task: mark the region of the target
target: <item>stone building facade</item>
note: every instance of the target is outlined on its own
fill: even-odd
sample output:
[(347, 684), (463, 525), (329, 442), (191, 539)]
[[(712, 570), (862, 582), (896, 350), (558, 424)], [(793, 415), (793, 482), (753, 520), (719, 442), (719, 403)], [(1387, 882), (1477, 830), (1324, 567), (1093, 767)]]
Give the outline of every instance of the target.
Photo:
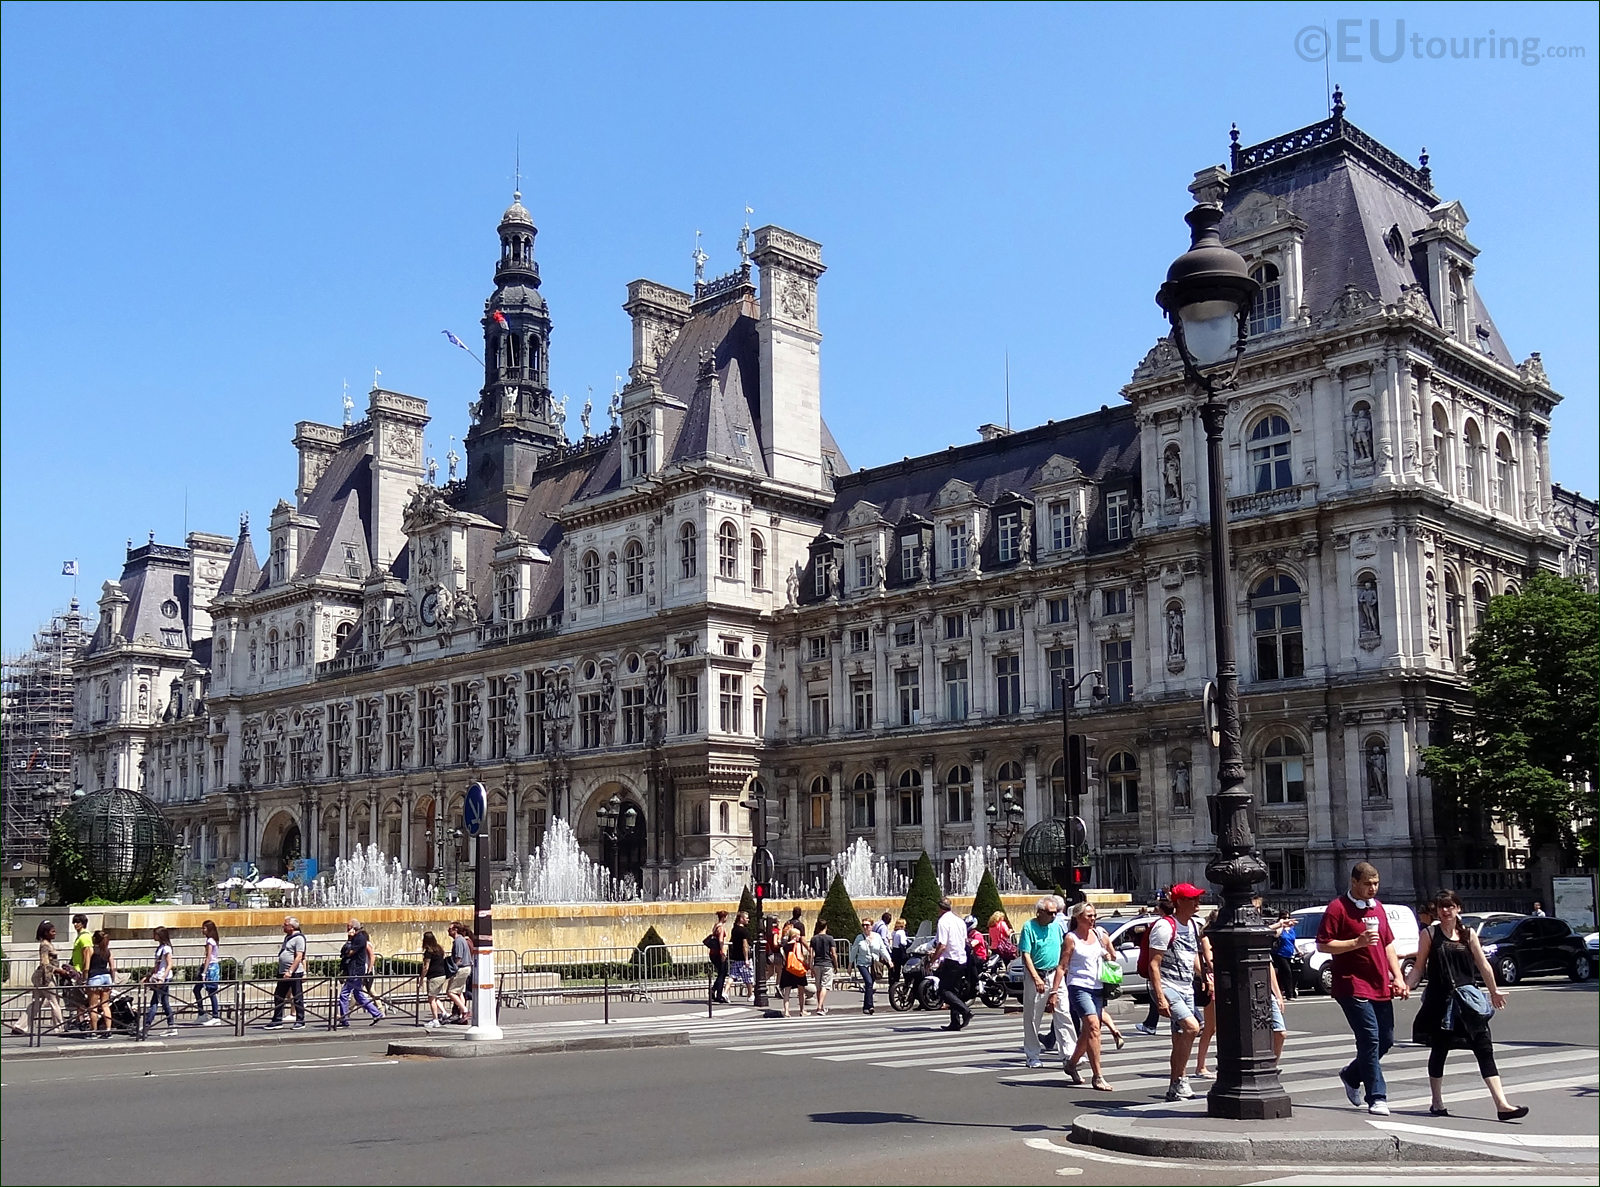
[[(296, 425), (297, 489), (272, 512), (264, 568), (248, 535), (131, 550), (122, 582), (107, 582), (100, 630), (84, 663), (77, 744), (83, 781), (142, 786), (168, 807), (196, 862), (330, 860), (368, 842), (447, 882), (461, 873), (455, 826), (470, 781), (490, 789), (490, 858), (506, 873), (563, 816), (598, 860), (654, 889), (713, 856), (749, 854), (752, 786), (777, 804), (770, 827), (781, 877), (810, 878), (858, 836), (907, 868), (922, 850), (948, 862), (974, 844), (1013, 849), (1018, 829), (1065, 813), (1064, 727), (1092, 739), (1094, 784), (1083, 806), (1096, 883), (1139, 894), (1201, 873), (1211, 840), (1204, 797), (1215, 771), (1199, 708), (1212, 657), (1202, 428), (1172, 345), (1162, 339), (1136, 367), (1120, 404), (1014, 433), (986, 425), (977, 443), (853, 473), (821, 418), (820, 245), (774, 226), (740, 238), (740, 268), (685, 292), (642, 279), (627, 286), (633, 362), (605, 429), (568, 427), (547, 383), (552, 324), (533, 251), (535, 227), (518, 199), (499, 223), (501, 253), (483, 320), (485, 377), (466, 440), (467, 472), (440, 483), (422, 448), (426, 402), (376, 388), (359, 423)], [(1348, 122), (1339, 103), (1331, 120), (1249, 148), (1235, 140), (1230, 167), (1196, 174), (1196, 196), (1224, 203), (1223, 232), (1262, 283), (1239, 387), (1229, 400), (1227, 463), (1245, 741), (1261, 846), (1279, 897), (1323, 895), (1358, 856), (1377, 861), (1398, 898), (1481, 856), (1469, 823), (1451, 819), (1417, 771), (1433, 718), (1461, 695), (1464, 646), (1485, 604), (1539, 568), (1571, 568), (1594, 504), (1553, 493), (1547, 443), (1557, 397), (1536, 353), (1517, 364), (1478, 294), (1465, 209), (1436, 196), (1427, 163), (1413, 167)], [(159, 622), (169, 589), (182, 635)], [(610, 825), (602, 806), (635, 808)]]

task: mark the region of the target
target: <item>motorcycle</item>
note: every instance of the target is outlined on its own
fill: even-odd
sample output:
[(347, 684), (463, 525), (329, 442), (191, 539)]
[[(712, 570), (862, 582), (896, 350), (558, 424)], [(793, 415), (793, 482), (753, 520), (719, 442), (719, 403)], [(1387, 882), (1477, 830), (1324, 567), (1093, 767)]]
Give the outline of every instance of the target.
[[(937, 939), (930, 938), (917, 942), (909, 952), (899, 980), (890, 990), (890, 1003), (895, 1010), (903, 1012), (915, 1009), (936, 1010), (940, 1008), (942, 988), (938, 969), (928, 967), (928, 958), (937, 947)], [(972, 979), (964, 976), (959, 991), (964, 1002), (972, 1002), (975, 998), (991, 1008), (1003, 1008), (1007, 1000), (1006, 961), (996, 953), (984, 961), (978, 972), (975, 987)]]

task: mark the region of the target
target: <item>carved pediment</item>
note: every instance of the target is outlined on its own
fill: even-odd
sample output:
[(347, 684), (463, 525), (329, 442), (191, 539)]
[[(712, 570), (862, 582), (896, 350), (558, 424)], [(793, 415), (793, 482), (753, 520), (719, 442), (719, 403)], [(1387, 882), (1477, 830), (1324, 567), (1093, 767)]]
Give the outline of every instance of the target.
[(936, 506), (943, 508), (952, 507), (976, 501), (976, 491), (970, 484), (960, 479), (952, 479), (941, 488), (936, 498)]
[(1230, 241), (1259, 234), (1278, 226), (1305, 226), (1282, 197), (1256, 190), (1239, 202), (1223, 221), (1221, 230), (1223, 238)]
[(451, 509), (444, 499), (440, 488), (424, 483), (415, 490), (403, 510), (402, 521), (403, 531), (409, 536), (414, 536), (428, 528), (447, 519), (451, 513)]
[(1045, 486), (1068, 483), (1083, 480), (1084, 476), (1079, 465), (1074, 459), (1057, 454), (1051, 456), (1040, 468), (1038, 485)]
[(1319, 320), (1319, 324), (1357, 319), (1371, 313), (1381, 306), (1377, 298), (1353, 284), (1347, 284)]
[(1181, 367), (1181, 357), (1170, 338), (1162, 337), (1148, 352), (1134, 370), (1132, 378), (1136, 381), (1151, 377), (1161, 373)]
[(882, 508), (866, 500), (859, 500), (848, 512), (845, 519), (845, 526), (853, 528), (875, 526), (882, 523)]
[(1461, 201), (1451, 201), (1433, 208), (1429, 213), (1431, 223), (1459, 236), (1464, 235), (1464, 230), (1470, 219)]

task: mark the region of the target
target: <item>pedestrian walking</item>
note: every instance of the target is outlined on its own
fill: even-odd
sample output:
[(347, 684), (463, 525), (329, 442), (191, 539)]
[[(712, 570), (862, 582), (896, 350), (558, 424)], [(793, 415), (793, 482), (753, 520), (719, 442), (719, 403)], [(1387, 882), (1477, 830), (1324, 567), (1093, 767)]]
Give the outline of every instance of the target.
[(473, 948), (469, 930), (464, 924), (451, 923), (447, 929), (451, 940), (451, 956), (456, 971), (451, 974), (449, 984), (450, 998), (456, 1009), (451, 1021), (467, 1025), (470, 1020), (470, 1010), (466, 992), (471, 982), (473, 962)]
[(936, 928), (937, 946), (927, 962), (937, 973), (941, 999), (950, 1011), (950, 1021), (942, 1030), (957, 1032), (972, 1021), (972, 1013), (963, 996), (968, 974), (967, 945), (967, 928), (964, 919), (955, 913), (950, 899), (946, 896), (940, 900), (941, 913)]
[(1318, 950), (1331, 956), (1332, 996), (1338, 1002), (1355, 1037), (1356, 1058), (1339, 1072), (1339, 1079), (1351, 1104), (1359, 1108), (1364, 1102), (1370, 1114), (1385, 1116), (1390, 1113), (1381, 1061), (1393, 1044), (1393, 999), (1409, 997), (1386, 913), (1376, 896), (1380, 883), (1379, 871), (1365, 860), (1354, 865), (1347, 889), (1326, 907), (1317, 937)]
[(991, 951), (999, 954), (1008, 962), (1017, 959), (1017, 949), (1012, 929), (1008, 918), (1003, 911), (994, 911), (987, 922), (988, 942)]
[(340, 951), (340, 968), (342, 984), (338, 1001), (339, 1027), (348, 1028), (351, 998), (370, 1014), (372, 1026), (384, 1020), (385, 1015), (367, 991), (366, 983), (375, 966), (375, 952), (369, 936), (358, 919), (350, 919), (347, 924), (347, 938)]
[[(1173, 916), (1173, 906), (1168, 892), (1164, 890), (1158, 896), (1155, 912), (1149, 923), (1140, 928), (1135, 929), (1133, 937), (1141, 952), (1139, 965), (1136, 971), (1148, 981), (1150, 959), (1148, 942), (1150, 929), (1157, 918)], [(1148, 1035), (1157, 1034), (1160, 1015), (1155, 995), (1151, 992), (1145, 1018), (1135, 1026), (1136, 1032)], [(1148, 907), (1141, 907), (1140, 916), (1151, 915)]]
[(752, 959), (752, 938), (749, 926), (749, 917), (747, 912), (739, 910), (729, 934), (728, 948), (730, 977), (736, 985), (742, 988), (746, 996), (753, 994), (754, 982)]
[(88, 998), (85, 986), (88, 974), (88, 961), (93, 946), (91, 934), (88, 927), (89, 922), (87, 914), (79, 913), (72, 916), (72, 924), (75, 933), (70, 960), (72, 976), (66, 995), (67, 1005), (76, 1011), (76, 1024), (83, 1030), (91, 1029), (91, 1017), (88, 1007)]
[(1214, 969), (1210, 942), (1207, 932), (1216, 919), (1218, 911), (1214, 908), (1205, 919), (1200, 935), (1198, 973), (1195, 982), (1195, 1003), (1202, 1015), (1202, 1028), (1196, 1043), (1196, 1063), (1192, 1078), (1210, 1080), (1211, 1074), (1205, 1065), (1211, 1044), (1216, 1032), (1216, 1013), (1214, 997)]
[(143, 1022), (143, 1032), (148, 1033), (159, 1009), (164, 1011), (167, 1026), (166, 1037), (175, 1034), (174, 1015), (170, 1000), (170, 984), (173, 974), (173, 955), (168, 928), (158, 926), (153, 929), (152, 937), (156, 945), (152, 969), (145, 979), (151, 995)]
[(1066, 1074), (1074, 1084), (1082, 1084), (1076, 1065), (1087, 1056), (1091, 1072), (1091, 1086), (1096, 1090), (1110, 1092), (1115, 1090), (1102, 1075), (1101, 1016), (1105, 1008), (1104, 984), (1101, 978), (1102, 965), (1108, 960), (1115, 965), (1117, 958), (1106, 932), (1097, 925), (1097, 909), (1088, 901), (1080, 901), (1069, 909), (1070, 924), (1063, 942), (1061, 962), (1065, 965), (1065, 985), (1071, 1022), (1077, 1029), (1077, 1041), (1065, 1063)]
[(1269, 965), (1269, 984), (1271, 992), (1269, 999), (1271, 1032), (1275, 1062), (1280, 1062), (1287, 1033), (1285, 1014), (1285, 999), (1274, 968)]
[(727, 922), (729, 914), (728, 910), (717, 910), (716, 922), (705, 940), (711, 965), (716, 975), (711, 990), (712, 1001), (724, 1004), (729, 1004), (724, 992), (729, 973), (729, 930)]
[(892, 912), (886, 910), (872, 926), (872, 930), (880, 936), (886, 948), (892, 948), (892, 938), (894, 927), (894, 917)]
[(1460, 921), (1461, 901), (1452, 890), (1439, 892), (1433, 904), (1437, 920), (1421, 937), (1414, 967), (1405, 982), (1413, 990), (1425, 974), (1428, 982), (1413, 1027), (1413, 1041), (1430, 1049), (1428, 1068), (1431, 1099), (1430, 1114), (1437, 1117), (1450, 1116), (1442, 1095), (1444, 1067), (1449, 1051), (1461, 1049), (1472, 1051), (1501, 1121), (1513, 1121), (1529, 1115), (1527, 1106), (1513, 1106), (1505, 1095), (1494, 1055), (1489, 1019), (1458, 991), (1481, 983), (1494, 1010), (1506, 1009), (1507, 997), (1496, 985), (1494, 974), (1475, 932)]
[(449, 983), (450, 959), (432, 931), (425, 931), (421, 940), (422, 961), (419, 978), (430, 1012), (430, 1018), (422, 1025), (427, 1029), (438, 1029), (443, 1020), (443, 1008), (440, 1000), (450, 998)]
[(60, 955), (55, 945), (57, 931), (53, 922), (46, 920), (37, 925), (38, 962), (31, 975), (32, 991), (26, 1013), (29, 1025), (25, 1027), (13, 1023), (11, 1027), (14, 1034), (28, 1035), (30, 1028), (42, 1027), (42, 1016), (48, 1009), (52, 1018), (53, 1028), (60, 1029), (64, 1023), (62, 1007), (57, 995), (57, 986), (62, 974)]
[[(216, 922), (207, 918), (202, 925), (205, 947), (204, 956), (199, 978), (194, 985), (194, 995), (197, 1014), (203, 1019), (201, 1026), (213, 1027), (222, 1025), (219, 1004), (220, 960), (220, 935)], [(205, 1017), (204, 995), (209, 995), (211, 1016)]]
[(831, 992), (835, 976), (835, 962), (834, 939), (829, 933), (829, 922), (823, 916), (817, 922), (810, 944), (812, 955), (811, 966), (816, 982), (816, 1003), (813, 1013), (819, 1016), (827, 1014), (826, 1004), (827, 996)]
[(881, 934), (876, 930), (870, 917), (862, 917), (860, 927), (860, 934), (853, 940), (849, 955), (850, 963), (857, 971), (862, 980), (863, 990), (863, 1013), (871, 1016), (875, 1011), (875, 991), (877, 975), (889, 966), (890, 954)]
[[(108, 934), (101, 928), (92, 934), (87, 970), (86, 988), (90, 1013), (91, 1033), (97, 1038), (109, 1038), (112, 1030), (111, 996), (117, 969)], [(99, 1026), (103, 1020), (103, 1032)]]
[(295, 1021), (290, 1028), (296, 1030), (305, 1029), (304, 983), (307, 948), (306, 940), (295, 917), (289, 916), (282, 921), (284, 935), (277, 958), (278, 979), (274, 989), (274, 1012), (265, 1029), (278, 1029), (283, 1026), (285, 1010), (292, 1000)]
[(909, 940), (906, 921), (903, 917), (898, 917), (894, 922), (888, 941), (891, 958), (888, 982), (892, 988), (901, 978), (903, 967), (909, 956)]
[(1170, 1079), (1165, 1098), (1169, 1103), (1192, 1098), (1194, 1094), (1185, 1074), (1188, 1057), (1201, 1028), (1195, 1000), (1195, 982), (1199, 969), (1200, 929), (1195, 917), (1203, 891), (1190, 883), (1179, 883), (1171, 888), (1170, 895), (1173, 913), (1159, 918), (1152, 924), (1149, 936), (1151, 993), (1159, 1015), (1170, 1019), (1172, 1049), (1170, 1063)]
[(1295, 921), (1289, 911), (1281, 911), (1273, 929), (1275, 934), (1272, 961), (1283, 996), (1292, 1000), (1297, 996), (1295, 962), (1297, 958)]
[[(1042, 1067), (1041, 1025), (1047, 1012), (1051, 1017), (1053, 1033), (1063, 1036), (1074, 1035), (1064, 987), (1064, 970), (1059, 966), (1066, 932), (1057, 925), (1057, 906), (1053, 896), (1044, 896), (1037, 901), (1033, 918), (1024, 923), (1017, 936), (1017, 946), (1023, 962), (1023, 1051), (1029, 1068)], [(1072, 1038), (1061, 1037), (1056, 1044), (1066, 1072)]]
[(798, 1015), (804, 1016), (811, 951), (805, 940), (802, 930), (797, 930), (792, 921), (784, 930), (780, 945), (782, 963), (778, 978), (783, 1017), (789, 1017), (789, 991), (794, 988), (798, 995)]

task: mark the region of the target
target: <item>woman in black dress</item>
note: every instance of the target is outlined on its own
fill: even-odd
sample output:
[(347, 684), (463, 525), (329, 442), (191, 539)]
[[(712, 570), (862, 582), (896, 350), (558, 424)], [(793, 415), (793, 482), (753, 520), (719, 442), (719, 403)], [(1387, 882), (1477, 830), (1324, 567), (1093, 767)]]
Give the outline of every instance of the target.
[(1437, 921), (1422, 933), (1414, 967), (1406, 982), (1413, 990), (1425, 974), (1428, 982), (1413, 1028), (1413, 1041), (1430, 1048), (1428, 1071), (1432, 1099), (1430, 1115), (1449, 1116), (1442, 1094), (1444, 1066), (1448, 1052), (1457, 1049), (1471, 1050), (1502, 1122), (1524, 1118), (1530, 1112), (1526, 1106), (1513, 1106), (1506, 1098), (1495, 1061), (1489, 1022), (1455, 1000), (1455, 987), (1476, 985), (1480, 977), (1495, 1009), (1504, 1009), (1508, 1000), (1495, 984), (1493, 973), (1475, 933), (1460, 922), (1461, 902), (1453, 891), (1441, 891), (1433, 903)]

